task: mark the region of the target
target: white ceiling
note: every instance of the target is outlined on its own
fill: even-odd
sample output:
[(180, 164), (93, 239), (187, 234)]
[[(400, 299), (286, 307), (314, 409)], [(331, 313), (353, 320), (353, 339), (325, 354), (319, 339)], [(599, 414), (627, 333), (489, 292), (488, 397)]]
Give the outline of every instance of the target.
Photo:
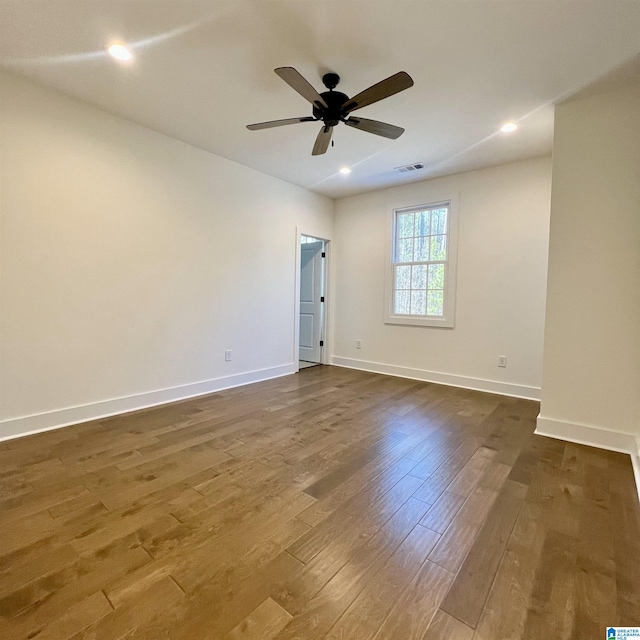
[[(554, 105), (640, 53), (640, 0), (231, 0), (0, 0), (0, 64), (151, 128), (250, 167), (333, 197), (548, 153), (551, 149)], [(250, 133), (245, 124), (275, 119), (310, 115), (310, 105), (272, 72), (278, 66), (294, 66), (320, 91), (322, 74), (331, 69), (343, 77), (338, 89), (350, 96), (402, 69), (415, 80), (415, 87), (361, 110), (357, 114), (405, 127), (406, 133), (395, 142), (341, 125), (334, 130), (335, 147), (319, 158), (309, 155), (320, 125), (312, 122)], [(127, 65), (118, 64), (104, 53), (105, 44), (119, 39), (133, 46), (135, 61)], [(402, 175), (393, 167), (420, 161), (427, 167), (422, 171)], [(511, 136), (497, 132), (502, 123), (516, 120), (521, 128)], [(354, 168), (349, 177), (336, 173), (344, 165)]]

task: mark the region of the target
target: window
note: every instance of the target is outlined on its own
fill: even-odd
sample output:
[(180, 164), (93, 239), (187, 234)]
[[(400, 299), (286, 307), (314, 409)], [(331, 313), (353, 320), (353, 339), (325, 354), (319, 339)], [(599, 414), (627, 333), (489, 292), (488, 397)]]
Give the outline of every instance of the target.
[(448, 327), (453, 327), (453, 311), (455, 296), (455, 208), (453, 198), (418, 207), (393, 209), (391, 264), (388, 270), (387, 295), (385, 322), (393, 324), (407, 324)]

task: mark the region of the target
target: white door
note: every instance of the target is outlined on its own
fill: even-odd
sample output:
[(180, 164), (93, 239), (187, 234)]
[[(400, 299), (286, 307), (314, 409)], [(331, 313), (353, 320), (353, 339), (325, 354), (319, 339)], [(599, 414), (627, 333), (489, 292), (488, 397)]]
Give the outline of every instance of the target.
[(322, 307), (323, 283), (323, 241), (301, 244), (300, 308), (299, 357), (301, 361), (320, 363), (321, 359)]

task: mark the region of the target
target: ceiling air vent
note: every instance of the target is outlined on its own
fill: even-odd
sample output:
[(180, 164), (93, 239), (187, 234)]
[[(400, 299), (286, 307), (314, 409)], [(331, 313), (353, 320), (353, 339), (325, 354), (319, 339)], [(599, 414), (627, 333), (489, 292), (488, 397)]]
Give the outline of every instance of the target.
[(398, 167), (395, 167), (395, 170), (403, 173), (418, 170), (424, 169), (424, 163), (420, 162), (416, 163)]

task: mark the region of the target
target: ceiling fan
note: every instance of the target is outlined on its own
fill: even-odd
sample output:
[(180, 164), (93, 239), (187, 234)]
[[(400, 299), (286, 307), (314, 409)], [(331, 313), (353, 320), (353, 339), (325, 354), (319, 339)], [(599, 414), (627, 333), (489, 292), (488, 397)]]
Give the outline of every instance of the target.
[(283, 119), (247, 125), (248, 130), (258, 130), (298, 123), (322, 121), (323, 125), (317, 137), (311, 155), (320, 155), (326, 152), (331, 141), (333, 128), (342, 122), (351, 127), (391, 139), (396, 139), (404, 132), (403, 128), (382, 122), (365, 118), (349, 116), (351, 112), (379, 101), (411, 87), (414, 83), (411, 77), (405, 72), (401, 71), (368, 88), (351, 98), (343, 93), (334, 90), (340, 79), (336, 73), (326, 73), (321, 80), (328, 90), (320, 93), (293, 67), (281, 67), (274, 70), (276, 74), (313, 105), (313, 116)]

